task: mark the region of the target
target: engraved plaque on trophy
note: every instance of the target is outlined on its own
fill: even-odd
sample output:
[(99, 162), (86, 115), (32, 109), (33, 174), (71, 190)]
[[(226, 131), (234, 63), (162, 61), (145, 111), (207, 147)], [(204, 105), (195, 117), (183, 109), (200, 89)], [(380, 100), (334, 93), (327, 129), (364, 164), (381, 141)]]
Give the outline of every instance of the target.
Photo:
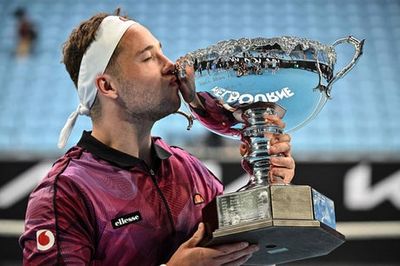
[[(272, 114), (281, 117), (286, 124), (286, 132), (291, 132), (300, 128), (316, 116), (329, 98), (333, 83), (350, 71), (362, 54), (364, 41), (360, 41), (351, 36), (340, 39), (330, 46), (308, 39), (284, 36), (276, 38), (266, 38), (244, 39), (223, 41), (209, 47), (189, 53), (178, 60), (178, 73), (184, 77), (187, 64), (194, 67), (195, 73), (196, 92), (199, 103), (196, 107), (190, 106), (192, 115), (211, 131), (221, 135), (239, 139), (249, 147), (242, 160), (243, 168), (251, 175), (247, 185), (236, 192), (221, 195), (203, 209), (203, 220), (206, 226), (206, 235), (201, 244), (206, 246), (243, 241), (258, 244), (260, 248), (247, 263), (251, 265), (259, 265), (281, 263), (324, 255), (329, 253), (345, 242), (344, 236), (336, 231), (336, 222), (333, 201), (309, 186), (299, 185), (270, 184), (269, 145), (268, 135), (283, 134), (283, 129), (272, 123), (266, 122), (265, 115)], [(334, 73), (336, 58), (335, 46), (344, 43), (354, 45), (355, 52), (351, 62), (338, 72)]]

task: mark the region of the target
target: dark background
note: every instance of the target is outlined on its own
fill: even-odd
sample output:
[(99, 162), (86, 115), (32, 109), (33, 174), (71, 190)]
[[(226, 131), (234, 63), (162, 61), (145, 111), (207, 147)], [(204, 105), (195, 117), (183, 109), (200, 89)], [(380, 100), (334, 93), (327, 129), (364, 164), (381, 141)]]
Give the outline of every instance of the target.
[[(296, 169), (296, 175), (293, 184), (307, 184), (332, 199), (335, 203), (336, 215), (338, 223), (342, 222), (389, 221), (395, 221), (399, 222), (400, 218), (398, 207), (393, 205), (391, 201), (385, 200), (381, 201), (373, 208), (366, 210), (349, 210), (345, 205), (343, 198), (344, 183), (343, 178), (349, 170), (360, 164), (357, 162), (349, 163), (298, 163)], [(396, 238), (379, 237), (368, 239), (352, 239), (352, 236), (347, 236), (347, 241), (341, 246), (328, 255), (323, 257), (310, 259), (302, 261), (290, 263), (288, 265), (369, 265), (398, 265), (400, 262), (400, 254), (399, 252), (400, 244), (399, 231)], [(17, 242), (17, 236), (9, 237), (0, 237), (0, 246), (5, 248), (0, 249), (0, 256), (3, 261), (7, 261), (6, 265), (9, 263), (21, 261), (21, 251)], [(0, 169), (3, 178), (1, 179), (0, 188), (15, 176), (27, 170), (38, 162), (37, 161), (3, 162), (0, 162)], [(400, 163), (367, 163), (363, 163), (372, 167), (372, 181), (369, 188), (372, 189), (387, 177), (400, 171)], [(21, 200), (9, 208), (5, 209), (0, 209), (0, 216), (3, 219), (23, 220), (27, 202), (27, 197)], [(238, 163), (229, 163), (225, 162), (219, 164), (222, 170), (222, 177), (226, 185), (243, 174), (243, 171)]]

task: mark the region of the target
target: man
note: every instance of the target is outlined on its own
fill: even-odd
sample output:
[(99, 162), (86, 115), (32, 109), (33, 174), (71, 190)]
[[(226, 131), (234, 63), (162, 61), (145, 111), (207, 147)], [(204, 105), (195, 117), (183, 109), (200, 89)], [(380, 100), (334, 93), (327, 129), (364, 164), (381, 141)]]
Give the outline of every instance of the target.
[[(175, 74), (175, 65), (163, 55), (159, 41), (142, 25), (119, 16), (119, 9), (115, 16), (99, 14), (84, 22), (73, 31), (64, 47), (64, 62), (71, 77), (78, 89), (80, 103), (76, 111), (71, 114), (61, 134), (59, 146), (64, 146), (78, 115), (83, 114), (90, 115), (93, 126), (92, 132), (84, 132), (81, 140), (56, 162), (48, 174), (30, 196), (26, 217), (25, 231), (20, 240), (24, 256), (24, 264), (43, 265), (65, 264), (76, 265), (159, 265), (165, 263), (169, 266), (180, 265), (242, 265), (259, 247), (245, 243), (234, 243), (209, 248), (197, 247), (204, 234), (204, 226), (201, 222), (201, 209), (222, 191), (222, 185), (200, 161), (181, 149), (170, 146), (159, 138), (151, 137), (151, 128), (156, 121), (176, 111), (180, 105), (178, 90), (189, 103), (195, 100), (193, 70), (188, 69), (188, 79), (178, 79)], [(294, 173), (294, 161), (290, 155), (289, 136), (285, 135), (280, 139), (276, 139), (271, 146), (271, 153), (287, 155), (273, 160), (275, 175), (283, 177), (286, 183), (290, 183)], [(268, 117), (273, 120), (282, 125), (281, 121), (273, 117)]]
[(17, 30), (16, 28), (18, 38), (18, 42), (16, 50), (16, 55), (19, 57), (25, 57), (32, 54), (34, 48), (38, 33), (33, 22), (29, 18), (25, 9), (19, 6), (14, 13), (14, 15), (17, 20)]

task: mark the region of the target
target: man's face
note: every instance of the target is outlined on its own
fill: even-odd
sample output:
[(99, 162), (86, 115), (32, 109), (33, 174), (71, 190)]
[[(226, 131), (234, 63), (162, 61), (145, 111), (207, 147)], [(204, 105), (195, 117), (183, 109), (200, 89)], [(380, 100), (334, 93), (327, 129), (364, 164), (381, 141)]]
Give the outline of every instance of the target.
[(174, 65), (168, 58), (163, 55), (160, 42), (144, 27), (140, 25), (134, 25), (127, 30), (120, 42), (122, 50), (118, 55), (116, 62), (117, 72), (118, 70), (116, 85), (117, 83), (118, 96), (117, 100), (122, 109), (122, 113), (124, 119), (156, 121), (174, 112), (179, 108), (180, 102), (178, 94), (178, 84), (173, 73)]

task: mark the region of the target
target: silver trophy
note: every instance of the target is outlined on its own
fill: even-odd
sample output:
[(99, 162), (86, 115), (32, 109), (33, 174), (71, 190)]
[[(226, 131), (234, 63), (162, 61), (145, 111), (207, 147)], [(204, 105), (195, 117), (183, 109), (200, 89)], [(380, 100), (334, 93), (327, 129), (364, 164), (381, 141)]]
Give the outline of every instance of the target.
[[(324, 45), (319, 42), (302, 38), (284, 36), (276, 38), (262, 38), (221, 41), (214, 45), (189, 53), (178, 60), (178, 72), (183, 78), (186, 74), (185, 70), (188, 65), (195, 69), (196, 98), (198, 103), (190, 108), (192, 115), (210, 130), (218, 134), (239, 139), (249, 147), (249, 152), (243, 156), (242, 167), (251, 175), (248, 184), (237, 192), (221, 195), (203, 209), (203, 219), (206, 226), (207, 234), (201, 245), (206, 246), (243, 241), (258, 243), (260, 250), (254, 254), (248, 262), (253, 265), (281, 263), (328, 254), (345, 241), (344, 236), (335, 230), (336, 222), (333, 201), (309, 186), (305, 185), (270, 185), (269, 140), (265, 137), (275, 134), (282, 134), (283, 130), (276, 125), (265, 121), (265, 114), (273, 114), (285, 119), (287, 133), (302, 127), (317, 115), (329, 98), (333, 83), (350, 71), (362, 54), (364, 41), (360, 41), (351, 36), (337, 40), (332, 46)], [(355, 53), (349, 64), (335, 74), (334, 67), (336, 60), (335, 46), (344, 43), (354, 45)]]

